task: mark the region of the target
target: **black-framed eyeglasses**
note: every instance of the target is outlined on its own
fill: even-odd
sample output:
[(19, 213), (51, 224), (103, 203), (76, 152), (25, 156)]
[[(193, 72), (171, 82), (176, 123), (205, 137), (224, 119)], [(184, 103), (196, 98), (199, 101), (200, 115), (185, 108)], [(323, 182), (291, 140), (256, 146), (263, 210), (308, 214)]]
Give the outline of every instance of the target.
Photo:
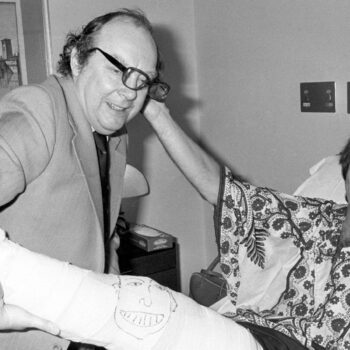
[(167, 83), (160, 81), (158, 77), (152, 80), (146, 73), (139, 69), (134, 67), (126, 67), (115, 58), (109, 54), (99, 48), (95, 47), (88, 50), (88, 52), (98, 51), (112, 64), (119, 69), (122, 73), (122, 83), (128, 88), (135, 91), (148, 87), (148, 96), (152, 99), (162, 102), (166, 99), (170, 89), (170, 87)]

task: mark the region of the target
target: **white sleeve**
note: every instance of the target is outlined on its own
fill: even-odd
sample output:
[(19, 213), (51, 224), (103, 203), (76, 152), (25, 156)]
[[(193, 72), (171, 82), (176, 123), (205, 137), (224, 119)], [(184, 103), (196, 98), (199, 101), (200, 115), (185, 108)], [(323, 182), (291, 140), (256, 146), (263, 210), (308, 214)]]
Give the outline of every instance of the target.
[(109, 276), (94, 273), (30, 251), (8, 240), (3, 232), (0, 232), (0, 280), (3, 286), (5, 303), (12, 304), (22, 307), (36, 315), (55, 322), (62, 331), (61, 336), (71, 340), (102, 346), (110, 350), (125, 349), (129, 350), (166, 349), (188, 350), (198, 349), (205, 350), (233, 348), (238, 350), (261, 349), (249, 332), (245, 328), (207, 308), (200, 306), (188, 297), (160, 285), (149, 278), (133, 276)]

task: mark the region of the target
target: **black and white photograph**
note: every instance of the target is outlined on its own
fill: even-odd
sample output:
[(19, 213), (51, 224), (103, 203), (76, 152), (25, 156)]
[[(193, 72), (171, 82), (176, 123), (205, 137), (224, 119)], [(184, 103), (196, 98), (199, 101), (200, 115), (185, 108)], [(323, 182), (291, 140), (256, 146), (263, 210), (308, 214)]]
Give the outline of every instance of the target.
[(350, 350), (350, 0), (0, 0), (0, 350)]

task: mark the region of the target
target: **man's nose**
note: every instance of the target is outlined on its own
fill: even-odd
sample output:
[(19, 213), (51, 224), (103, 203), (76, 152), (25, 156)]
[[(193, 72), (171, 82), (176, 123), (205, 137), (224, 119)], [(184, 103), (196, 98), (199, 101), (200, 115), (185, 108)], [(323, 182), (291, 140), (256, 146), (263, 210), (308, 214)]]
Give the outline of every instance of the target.
[(125, 99), (129, 100), (133, 100), (136, 99), (137, 93), (138, 92), (129, 88), (124, 85), (123, 84), (120, 90), (119, 89), (119, 94), (125, 97)]

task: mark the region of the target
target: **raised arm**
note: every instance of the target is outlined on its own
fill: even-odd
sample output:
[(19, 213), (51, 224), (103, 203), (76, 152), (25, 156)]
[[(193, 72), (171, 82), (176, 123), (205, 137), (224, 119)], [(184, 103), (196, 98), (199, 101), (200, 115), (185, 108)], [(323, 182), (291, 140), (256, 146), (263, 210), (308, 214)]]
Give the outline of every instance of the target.
[(220, 179), (220, 165), (185, 133), (172, 118), (168, 109), (165, 104), (150, 100), (144, 110), (144, 115), (155, 131), (159, 139), (170, 157), (182, 172), (191, 184), (195, 187), (202, 197), (212, 204), (216, 205)]

